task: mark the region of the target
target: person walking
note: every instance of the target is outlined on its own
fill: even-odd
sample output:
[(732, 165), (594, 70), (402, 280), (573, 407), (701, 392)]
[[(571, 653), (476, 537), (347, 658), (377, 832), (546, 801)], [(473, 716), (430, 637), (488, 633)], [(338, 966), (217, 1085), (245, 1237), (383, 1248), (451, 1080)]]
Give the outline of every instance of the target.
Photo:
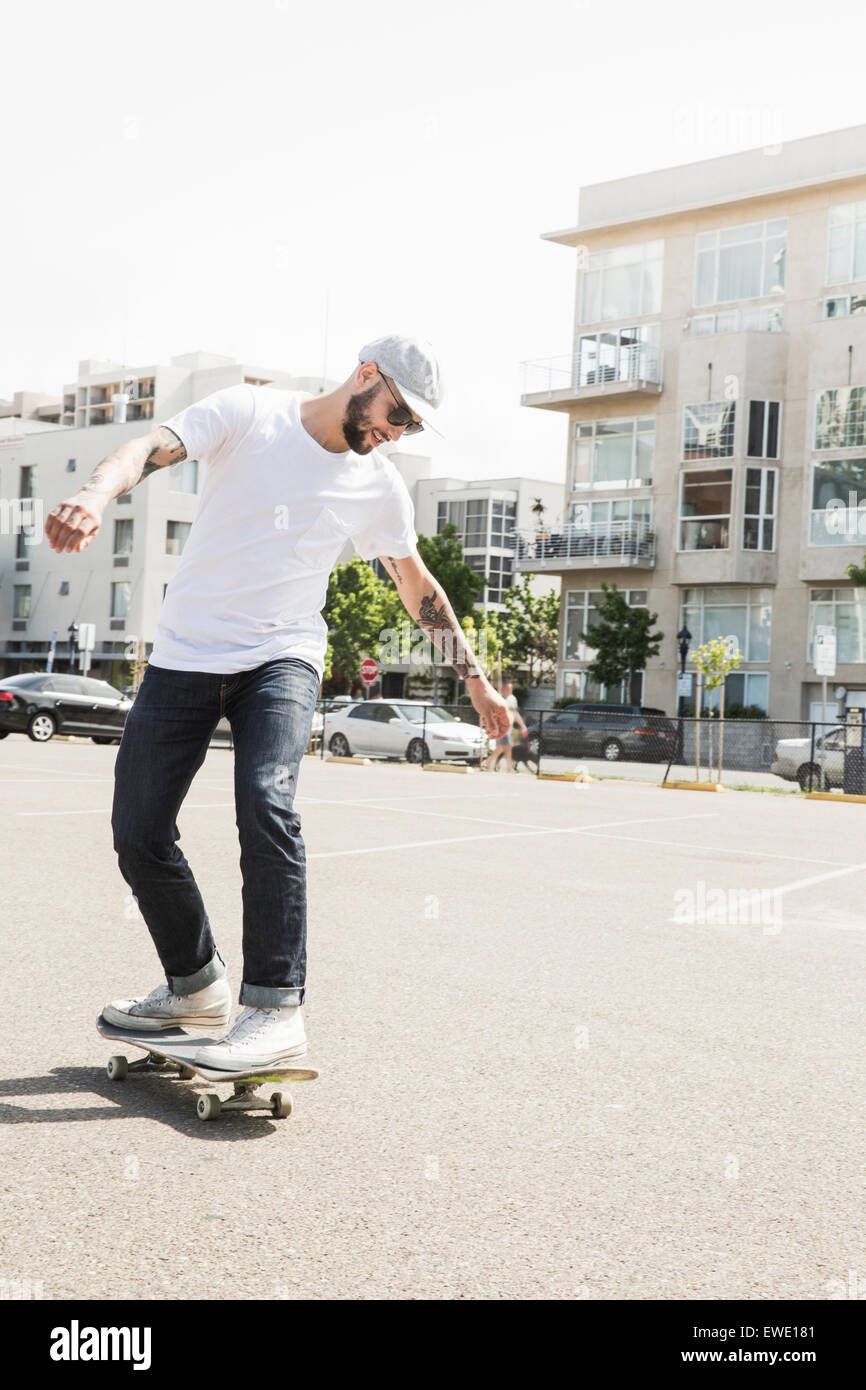
[(220, 1039), (196, 1053), (196, 1062), (231, 1072), (301, 1058), (308, 1048), (302, 1012), (306, 991), (306, 861), (295, 794), (324, 669), (328, 629), (321, 615), (331, 571), (349, 538), (363, 560), (379, 557), (411, 618), (426, 631), (464, 682), (484, 728), (498, 738), (510, 728), (510, 710), (479, 667), (446, 595), (419, 557), (411, 498), (398, 470), (378, 446), (421, 431), (442, 401), (440, 370), (431, 346), (423, 340), (390, 335), (364, 345), (356, 368), (340, 386), (323, 395), (244, 384), (218, 390), (103, 458), (83, 487), (52, 510), (44, 526), (51, 548), (61, 554), (81, 553), (98, 534), (108, 503), (159, 470), (195, 458), (207, 465), (200, 501), (182, 556), (165, 594), (150, 659), (118, 748), (111, 824), (119, 868), (139, 905), (166, 977), (151, 993), (111, 1001), (102, 1012), (116, 1026), (156, 1031), (181, 1026), (221, 1030), (230, 1020), (232, 1001), (226, 970), (192, 869), (178, 845), (176, 818), (220, 718), (228, 717), (234, 740), (234, 790), (242, 876), (243, 974), (236, 1022)]
[(508, 732), (497, 740), (486, 764), (487, 770), (497, 770), (498, 761), (504, 756), (507, 772), (516, 771), (513, 764), (513, 746), (521, 741), (524, 737), (528, 738), (528, 731), (519, 710), (517, 698), (513, 693), (512, 683), (506, 679), (502, 686), (502, 697), (510, 715), (510, 726)]

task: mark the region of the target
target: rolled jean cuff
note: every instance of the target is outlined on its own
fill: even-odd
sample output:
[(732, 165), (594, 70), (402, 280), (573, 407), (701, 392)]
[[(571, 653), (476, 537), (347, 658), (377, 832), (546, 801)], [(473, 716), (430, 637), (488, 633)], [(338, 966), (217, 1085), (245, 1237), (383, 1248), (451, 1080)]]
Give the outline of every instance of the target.
[(170, 975), (167, 978), (170, 989), (177, 995), (188, 995), (203, 989), (210, 984), (226, 976), (226, 966), (217, 950), (211, 960), (197, 971), (187, 976)]
[(239, 1002), (242, 1006), (248, 1006), (262, 1008), (271, 1008), (301, 1005), (304, 1001), (305, 987), (270, 987), (251, 985), (243, 981), (240, 989)]

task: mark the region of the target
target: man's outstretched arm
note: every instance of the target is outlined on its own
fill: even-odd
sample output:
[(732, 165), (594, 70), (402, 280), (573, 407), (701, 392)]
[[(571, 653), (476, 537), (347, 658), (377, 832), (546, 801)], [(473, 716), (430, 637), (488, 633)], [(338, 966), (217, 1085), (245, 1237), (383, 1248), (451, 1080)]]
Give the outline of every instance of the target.
[(471, 701), (488, 733), (494, 738), (505, 737), (511, 726), (511, 714), (503, 699), (494, 689), (483, 672), (471, 648), (443, 589), (432, 576), (415, 549), (411, 556), (402, 558), (379, 557), (394, 582), (404, 607), (419, 627), (428, 632), (434, 645), (442, 652), (453, 669), (465, 682)]
[(45, 532), (52, 549), (60, 553), (81, 551), (91, 542), (100, 527), (105, 508), (112, 499), (128, 491), (159, 468), (168, 467), (186, 458), (185, 446), (169, 427), (160, 426), (149, 433), (125, 443), (99, 463), (86, 483), (76, 492), (55, 507), (46, 520)]

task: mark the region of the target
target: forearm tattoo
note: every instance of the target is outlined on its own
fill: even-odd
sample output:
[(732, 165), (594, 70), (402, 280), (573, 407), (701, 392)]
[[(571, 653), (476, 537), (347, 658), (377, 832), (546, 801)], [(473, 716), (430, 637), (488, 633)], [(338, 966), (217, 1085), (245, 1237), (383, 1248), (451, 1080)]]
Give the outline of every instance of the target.
[(123, 446), (100, 462), (89, 479), (82, 486), (80, 491), (109, 496), (125, 494), (159, 468), (169, 466), (186, 458), (186, 447), (168, 427), (160, 427), (156, 433), (157, 441), (144, 453), (144, 441), (135, 441), (140, 447), (131, 449), (127, 446)]
[(457, 674), (465, 680), (482, 678), (482, 672), (451, 607), (444, 595), (440, 598), (435, 588), (430, 593), (423, 595), (420, 601), (417, 618), (419, 625), (429, 632), (434, 643), (443, 653)]
[(403, 578), (400, 572), (396, 559), (389, 556), (388, 559), (389, 563), (393, 569), (396, 580), (398, 584), (403, 584)]

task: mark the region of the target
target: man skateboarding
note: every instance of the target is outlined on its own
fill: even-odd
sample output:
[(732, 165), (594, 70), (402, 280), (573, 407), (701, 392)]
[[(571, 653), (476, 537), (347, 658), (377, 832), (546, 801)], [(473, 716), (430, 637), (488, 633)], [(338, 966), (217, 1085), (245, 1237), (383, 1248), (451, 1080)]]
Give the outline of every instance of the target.
[(176, 817), (221, 716), (228, 717), (233, 731), (236, 819), (241, 850), (243, 918), (243, 972), (237, 1021), (221, 1039), (196, 1053), (197, 1063), (231, 1071), (273, 1065), (305, 1056), (306, 880), (305, 850), (294, 802), (301, 760), (308, 743), (326, 654), (327, 628), (321, 615), (331, 571), (348, 538), (363, 559), (381, 558), (409, 615), (447, 655), (489, 734), (503, 737), (511, 724), (510, 713), (477, 664), (447, 597), (418, 554), (411, 499), (402, 477), (377, 446), (421, 431), (442, 398), (438, 363), (426, 341), (390, 335), (365, 345), (355, 371), (337, 388), (322, 396), (243, 384), (217, 391), (102, 459), (85, 486), (51, 511), (44, 529), (56, 552), (82, 552), (98, 532), (108, 503), (160, 469), (191, 458), (207, 464), (199, 505), (180, 561), (166, 591), (148, 667), (127, 721), (116, 760), (112, 828), (120, 870), (138, 902), (167, 979), (145, 997), (116, 1000), (102, 1010), (106, 1022), (130, 1029), (223, 1028), (231, 1015), (231, 991), (196, 881), (180, 847)]

